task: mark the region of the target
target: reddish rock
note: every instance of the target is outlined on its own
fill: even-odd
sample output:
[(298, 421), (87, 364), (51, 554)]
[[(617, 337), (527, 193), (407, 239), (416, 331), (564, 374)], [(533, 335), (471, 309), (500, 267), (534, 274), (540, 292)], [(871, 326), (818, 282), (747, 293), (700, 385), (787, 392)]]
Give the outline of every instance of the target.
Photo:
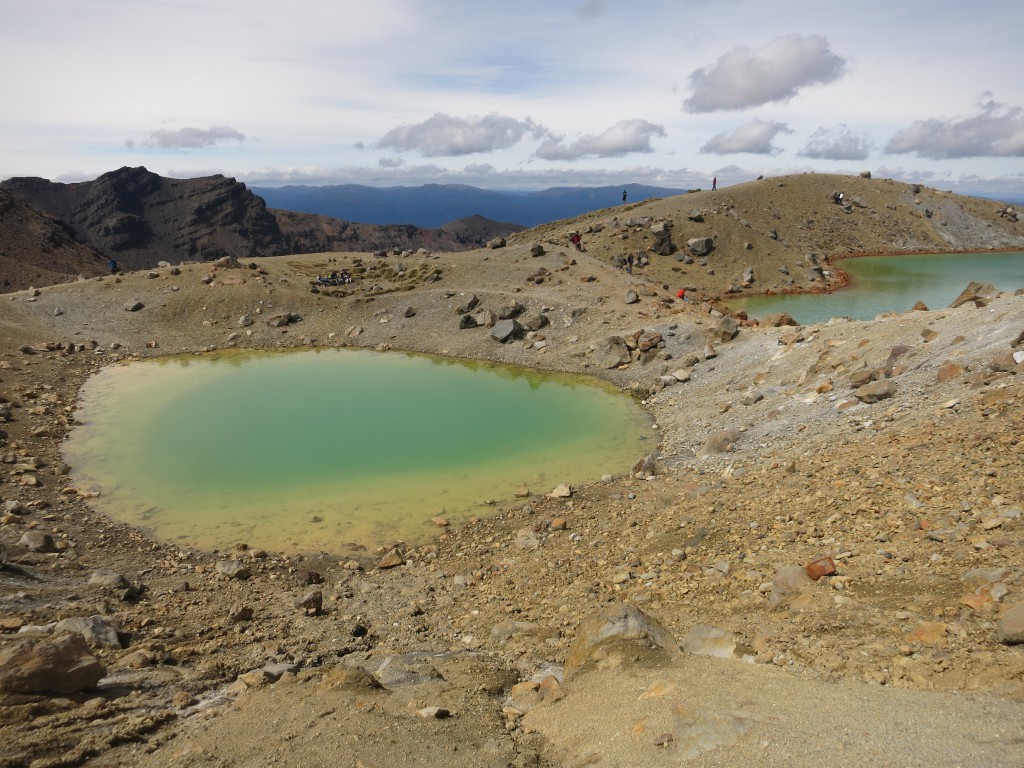
[(937, 374), (937, 380), (940, 384), (945, 383), (954, 379), (963, 373), (963, 368), (952, 361), (947, 360), (938, 367)]
[(837, 570), (835, 562), (830, 556), (824, 556), (807, 564), (805, 567), (807, 574), (810, 578), (816, 581), (822, 577), (835, 574)]
[(930, 621), (922, 622), (906, 636), (909, 641), (918, 641), (928, 645), (944, 645), (948, 627), (945, 623)]
[(547, 675), (540, 681), (539, 692), (545, 701), (556, 701), (562, 698), (562, 691), (560, 682), (554, 675)]

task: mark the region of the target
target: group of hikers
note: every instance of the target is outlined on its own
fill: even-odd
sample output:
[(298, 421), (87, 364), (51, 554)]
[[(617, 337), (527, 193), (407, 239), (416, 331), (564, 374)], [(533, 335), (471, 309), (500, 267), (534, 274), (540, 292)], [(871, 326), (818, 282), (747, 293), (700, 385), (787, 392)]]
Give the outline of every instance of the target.
[(335, 286), (351, 284), (354, 279), (350, 273), (346, 270), (342, 270), (340, 273), (336, 271), (332, 271), (327, 275), (317, 275), (316, 282), (321, 285)]

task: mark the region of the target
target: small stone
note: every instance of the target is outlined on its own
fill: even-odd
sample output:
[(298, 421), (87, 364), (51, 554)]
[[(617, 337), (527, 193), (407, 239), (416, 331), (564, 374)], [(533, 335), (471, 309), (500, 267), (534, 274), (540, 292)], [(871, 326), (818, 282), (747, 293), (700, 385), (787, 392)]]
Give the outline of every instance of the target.
[(96, 570), (90, 577), (89, 583), (95, 585), (110, 588), (119, 589), (123, 589), (128, 586), (128, 582), (124, 576), (111, 569), (105, 568)]
[(250, 578), (251, 572), (248, 567), (238, 560), (223, 560), (216, 563), (216, 569), (218, 573), (230, 579), (243, 580)]
[(423, 719), (444, 719), (450, 717), (450, 711), (446, 708), (435, 706), (431, 706), (418, 709), (416, 715)]
[(567, 498), (571, 497), (573, 492), (571, 486), (565, 482), (555, 487), (552, 491), (548, 493), (548, 497), (553, 498)]
[(295, 606), (303, 611), (306, 616), (317, 616), (322, 613), (323, 595), (321, 590), (311, 590), (295, 600)]
[(387, 569), (405, 565), (405, 559), (398, 549), (393, 548), (382, 557), (378, 562), (378, 568), (383, 569)]
[(246, 622), (251, 620), (253, 616), (253, 610), (251, 607), (237, 603), (230, 606), (228, 613), (228, 618), (234, 622)]

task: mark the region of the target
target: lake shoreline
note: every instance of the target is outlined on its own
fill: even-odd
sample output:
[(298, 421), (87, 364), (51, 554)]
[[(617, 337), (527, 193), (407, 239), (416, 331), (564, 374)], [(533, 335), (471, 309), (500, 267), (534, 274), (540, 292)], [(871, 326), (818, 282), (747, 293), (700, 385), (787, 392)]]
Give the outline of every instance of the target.
[[(841, 262), (864, 262), (871, 259), (891, 260), (908, 259), (905, 264), (913, 264), (909, 259), (943, 259), (959, 256), (980, 256), (992, 258), (1023, 253), (1020, 249), (980, 249), (969, 251), (896, 252), (890, 251), (874, 253), (862, 252), (842, 255), (826, 262), (831, 268), (834, 278), (828, 286), (813, 290), (798, 289), (736, 295), (731, 306), (727, 298), (721, 303), (729, 311), (744, 317), (751, 314), (751, 307), (757, 307), (753, 311), (760, 315), (783, 312), (793, 314), (803, 310), (805, 317), (796, 317), (799, 322), (823, 322), (827, 319), (809, 309), (812, 304), (810, 297), (840, 294), (846, 303), (859, 304), (856, 294), (840, 293), (854, 287), (854, 273), (840, 266)], [(951, 301), (971, 282), (988, 282), (992, 279), (986, 275), (992, 268), (986, 263), (978, 264), (976, 260), (972, 265), (973, 273), (950, 278), (947, 300)], [(877, 306), (872, 315), (859, 314), (861, 320), (882, 312), (900, 312), (909, 310), (910, 305)], [(930, 305), (929, 294), (935, 294), (936, 286), (928, 285), (910, 303), (921, 301)], [(896, 283), (887, 286), (884, 295), (894, 294), (889, 301), (897, 302), (908, 297), (899, 295)], [(834, 316), (840, 317), (852, 315), (843, 309), (844, 301), (839, 301)], [(1003, 287), (1007, 288), (1012, 279), (1002, 276)], [(786, 305), (791, 304), (794, 311), (787, 312)], [(763, 301), (774, 298), (779, 301)], [(810, 320), (805, 316), (810, 311)], [(866, 280), (862, 273), (861, 280)]]

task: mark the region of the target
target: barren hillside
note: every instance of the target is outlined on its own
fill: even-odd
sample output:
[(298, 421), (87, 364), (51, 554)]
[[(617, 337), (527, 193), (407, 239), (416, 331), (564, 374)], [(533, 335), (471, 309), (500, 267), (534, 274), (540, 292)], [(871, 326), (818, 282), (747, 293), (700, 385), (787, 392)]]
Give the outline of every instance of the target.
[[(796, 268), (810, 252), (829, 257), (855, 251), (1021, 248), (1021, 226), (1005, 206), (879, 180), (802, 175), (608, 210), (518, 235), (506, 246), (458, 253), (328, 253), (163, 267), (8, 294), (0, 302), (0, 398), (3, 496), (0, 531), (0, 766), (481, 766), (795, 766), (842, 761), (845, 766), (1024, 765), (1024, 654), (1024, 291), (1004, 294), (976, 286), (959, 307), (803, 327), (739, 328), (708, 301), (680, 304), (672, 289), (682, 277), (707, 297), (720, 294), (751, 266), (755, 288), (773, 285), (786, 265), (795, 285), (815, 286)], [(398, 349), (596, 375), (635, 395), (661, 439), (647, 456), (624, 456), (622, 471), (574, 488), (497, 488), (470, 516), (432, 524), (439, 510), (423, 504), (423, 542), (381, 541), (379, 548), (295, 553), (261, 542), (235, 541), (214, 552), (150, 537), (102, 514), (103, 490), (77, 487), (60, 453), (62, 437), (77, 426), (76, 397), (83, 380), (103, 366), (169, 354), (199, 354), (218, 348), (348, 347)], [(690, 238), (713, 238), (707, 266), (676, 260)], [(351, 270), (354, 284), (317, 288), (313, 276), (328, 269)], [(645, 250), (651, 263), (630, 273), (612, 266), (615, 255)], [(847, 211), (827, 199), (835, 187), (863, 203)], [(565, 240), (573, 228), (586, 232), (587, 252), (576, 252)], [(664, 237), (664, 222), (677, 252), (653, 253)], [(256, 451), (280, 450), (270, 433)]]

